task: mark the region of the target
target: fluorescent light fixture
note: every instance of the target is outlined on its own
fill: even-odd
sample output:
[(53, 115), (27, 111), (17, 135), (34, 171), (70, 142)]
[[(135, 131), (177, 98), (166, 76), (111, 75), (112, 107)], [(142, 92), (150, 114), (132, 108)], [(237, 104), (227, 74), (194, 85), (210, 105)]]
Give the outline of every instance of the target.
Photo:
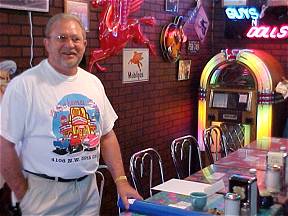
[(247, 5), (247, 0), (222, 0), (222, 5), (223, 7), (228, 6), (243, 6)]

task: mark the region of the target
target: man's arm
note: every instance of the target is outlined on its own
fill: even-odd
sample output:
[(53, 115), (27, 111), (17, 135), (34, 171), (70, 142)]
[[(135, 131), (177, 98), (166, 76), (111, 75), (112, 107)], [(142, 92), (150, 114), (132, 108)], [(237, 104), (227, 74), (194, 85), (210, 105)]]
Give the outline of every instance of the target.
[(28, 188), (28, 184), (22, 172), (22, 167), (19, 159), (15, 149), (15, 145), (7, 140), (0, 136), (0, 171), (3, 177), (9, 186), (11, 190), (15, 193), (16, 197), (19, 201), (22, 199), (26, 192)]
[(122, 200), (127, 210), (129, 206), (127, 198), (129, 198), (142, 199), (142, 198), (134, 188), (132, 188), (126, 179), (118, 178), (121, 176), (125, 176), (125, 171), (124, 171), (122, 159), (119, 144), (117, 138), (113, 130), (110, 131), (110, 132), (103, 136), (102, 135), (101, 142), (101, 150), (104, 161), (108, 167), (115, 182), (117, 187), (117, 191)]

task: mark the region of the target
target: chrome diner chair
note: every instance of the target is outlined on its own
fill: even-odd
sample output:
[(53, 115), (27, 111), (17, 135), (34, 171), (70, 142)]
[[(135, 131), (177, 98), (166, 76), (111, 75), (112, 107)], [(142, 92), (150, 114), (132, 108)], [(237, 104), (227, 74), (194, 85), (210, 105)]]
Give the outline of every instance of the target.
[(245, 130), (243, 125), (236, 123), (230, 123), (224, 122), (220, 124), (220, 129), (221, 127), (223, 137), (225, 140), (226, 147), (228, 152), (233, 152), (240, 148), (244, 147), (245, 131), (243, 130)]
[(179, 179), (183, 179), (188, 176), (192, 175), (195, 172), (203, 168), (202, 165), (201, 155), (198, 142), (197, 142), (196, 138), (191, 135), (187, 135), (174, 139), (171, 144), (171, 154), (176, 171)]
[[(115, 207), (111, 208), (111, 205), (108, 203), (116, 203), (119, 198), (119, 196), (116, 189), (116, 186), (111, 186), (111, 185), (114, 181), (109, 170), (107, 165), (101, 164), (98, 168), (96, 172), (96, 179), (99, 193), (100, 203), (100, 215), (108, 215), (106, 214), (113, 215), (120, 215), (120, 209), (119, 207), (115, 205)], [(106, 191), (104, 194), (104, 190)]]
[(105, 178), (104, 173), (106, 169), (108, 172), (108, 167), (105, 165), (99, 165), (99, 166), (96, 172), (96, 176), (98, 187), (99, 194), (100, 200), (100, 207), (101, 205), (103, 194), (103, 193), (105, 182)]
[(148, 148), (143, 150), (142, 150), (135, 153), (131, 156), (130, 161), (130, 166), (129, 168), (133, 183), (135, 187), (139, 194), (143, 196), (143, 198), (147, 198), (153, 195), (152, 188), (151, 190), (152, 187), (164, 182), (163, 165), (162, 160), (159, 153), (154, 149), (152, 148)]
[(205, 149), (206, 154), (210, 164), (215, 164), (213, 163), (223, 157), (225, 157), (228, 155), (227, 146), (226, 148), (225, 138), (223, 138), (222, 130), (221, 127), (214, 125), (213, 125), (208, 128), (204, 129), (203, 134), (203, 141)]

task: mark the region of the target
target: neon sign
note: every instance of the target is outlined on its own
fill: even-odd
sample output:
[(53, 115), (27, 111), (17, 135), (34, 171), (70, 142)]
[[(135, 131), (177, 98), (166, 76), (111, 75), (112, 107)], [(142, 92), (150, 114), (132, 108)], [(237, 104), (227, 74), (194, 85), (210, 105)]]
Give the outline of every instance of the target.
[(279, 39), (283, 39), (288, 38), (288, 25), (282, 25), (280, 28), (276, 26), (265, 26), (261, 25), (263, 26), (253, 26), (251, 27), (246, 35), (249, 38), (262, 38)]
[(225, 12), (228, 18), (231, 19), (250, 19), (250, 18), (254, 20), (259, 18), (259, 14), (258, 10), (254, 7), (246, 8), (248, 7), (227, 7), (225, 10)]
[(238, 56), (239, 52), (253, 52), (252, 50), (248, 49), (240, 49), (242, 50), (236, 49), (227, 49), (220, 51), (223, 52), (225, 57), (228, 61), (231, 60), (236, 60), (237, 58), (237, 54)]

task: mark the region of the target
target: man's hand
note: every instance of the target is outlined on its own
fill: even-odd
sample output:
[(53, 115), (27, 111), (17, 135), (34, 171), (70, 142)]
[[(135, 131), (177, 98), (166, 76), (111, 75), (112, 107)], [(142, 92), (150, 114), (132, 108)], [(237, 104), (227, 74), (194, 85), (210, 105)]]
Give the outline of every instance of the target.
[(125, 207), (128, 210), (129, 207), (128, 198), (140, 199), (141, 200), (143, 199), (134, 188), (131, 187), (127, 180), (123, 166), (123, 165), (119, 144), (117, 138), (113, 130), (101, 137), (101, 150), (102, 156), (106, 165), (107, 165), (110, 172), (114, 180), (117, 187), (117, 191), (122, 200)]
[(116, 183), (117, 189), (117, 191), (122, 200), (126, 210), (130, 209), (129, 208), (128, 198), (132, 198), (136, 199), (143, 200), (143, 199), (136, 190), (132, 187), (130, 185), (127, 180), (123, 180)]

